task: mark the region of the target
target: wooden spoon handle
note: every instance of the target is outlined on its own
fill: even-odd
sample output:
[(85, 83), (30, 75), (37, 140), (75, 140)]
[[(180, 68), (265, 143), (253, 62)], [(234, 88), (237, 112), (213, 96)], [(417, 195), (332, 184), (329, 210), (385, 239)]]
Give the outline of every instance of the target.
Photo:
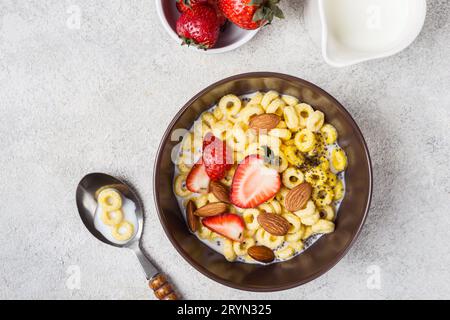
[(166, 277), (162, 274), (160, 273), (155, 276), (151, 279), (149, 281), (149, 287), (153, 290), (156, 297), (160, 300), (177, 300), (179, 299), (177, 295), (174, 291), (173, 286), (168, 282)]

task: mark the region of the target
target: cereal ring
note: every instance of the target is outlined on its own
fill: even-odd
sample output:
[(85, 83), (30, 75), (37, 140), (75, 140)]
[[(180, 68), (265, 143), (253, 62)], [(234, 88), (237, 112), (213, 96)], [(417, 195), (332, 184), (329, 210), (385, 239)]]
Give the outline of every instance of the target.
[(301, 240), (305, 231), (305, 226), (301, 225), (298, 231), (294, 233), (288, 234), (285, 236), (285, 240), (289, 242), (295, 242)]
[(289, 167), (289, 168), (285, 170), (282, 174), (282, 181), (283, 185), (290, 189), (292, 189), (304, 182), (304, 178), (303, 174), (300, 170), (293, 167)]
[(298, 167), (302, 165), (304, 163), (305, 159), (302, 153), (298, 150), (296, 146), (292, 145), (290, 146), (284, 147), (284, 154), (285, 154), (288, 161), (291, 165)]
[(256, 92), (251, 98), (249, 102), (248, 101), (248, 105), (260, 105), (264, 96), (261, 92)]
[(114, 226), (120, 223), (123, 219), (123, 211), (119, 209), (120, 210), (108, 211), (103, 210), (103, 212), (101, 216), (101, 219), (105, 225), (112, 226)]
[(291, 258), (294, 254), (295, 253), (293, 248), (289, 246), (287, 246), (285, 247), (275, 251), (275, 255), (278, 259), (283, 260), (285, 260)]
[(237, 257), (233, 247), (233, 241), (229, 240), (230, 239), (225, 239), (223, 243), (223, 254), (226, 259), (227, 260), (231, 262), (236, 260)]
[(292, 135), (291, 131), (287, 129), (276, 128), (269, 130), (269, 135), (275, 137), (279, 138), (283, 140), (290, 140), (292, 136)]
[(122, 196), (117, 190), (109, 188), (101, 191), (98, 196), (98, 202), (102, 207), (104, 211), (112, 211), (119, 210), (122, 206)]
[(305, 173), (305, 180), (313, 186), (320, 186), (324, 185), (327, 181), (327, 176), (326, 172), (317, 167), (310, 169)]
[(116, 225), (112, 228), (112, 235), (116, 240), (121, 241), (125, 241), (129, 240), (133, 236), (134, 230), (134, 225), (129, 222), (125, 220)]
[(239, 115), (238, 119), (246, 124), (249, 123), (251, 117), (256, 115), (260, 115), (264, 113), (264, 109), (261, 106), (257, 105), (253, 105), (249, 104), (243, 108), (239, 114)]
[(304, 249), (304, 245), (302, 241), (300, 239), (299, 241), (289, 242), (286, 244), (297, 252), (299, 252), (303, 250)]
[(333, 189), (334, 194), (334, 198), (332, 198), (336, 201), (342, 199), (344, 195), (344, 186), (342, 181), (340, 180), (339, 179), (336, 185)]
[(305, 208), (297, 211), (293, 213), (295, 214), (300, 218), (312, 215), (315, 213), (316, 209), (315, 203), (311, 200), (310, 199), (307, 203)]
[(313, 108), (309, 105), (305, 103), (302, 103), (295, 106), (295, 109), (299, 117), (299, 124), (300, 128), (305, 128), (307, 120), (314, 112)]
[(329, 221), (333, 221), (335, 217), (335, 213), (333, 207), (329, 206), (325, 206), (319, 209), (320, 213), (320, 214), (322, 218)]
[(255, 245), (255, 240), (252, 238), (247, 238), (242, 242), (234, 242), (233, 244), (233, 248), (237, 256), (243, 256), (247, 254), (247, 250), (251, 247)]
[(233, 116), (238, 114), (241, 109), (242, 105), (242, 102), (236, 95), (230, 94), (221, 98), (219, 102), (219, 107), (223, 114), (228, 116)]
[(217, 107), (213, 110), (213, 114), (217, 121), (221, 120), (222, 119), (224, 115), (220, 108), (218, 107)]
[(312, 224), (311, 229), (313, 233), (324, 234), (330, 233), (334, 232), (335, 228), (335, 224), (332, 222), (327, 220), (321, 219), (313, 225)]
[(264, 109), (266, 111), (271, 102), (279, 97), (279, 96), (278, 92), (272, 90), (266, 93), (265, 93), (260, 103)]
[(284, 117), (287, 127), (292, 131), (296, 131), (299, 129), (300, 121), (299, 123), (299, 118), (296, 112), (294, 107), (290, 106), (286, 106), (283, 111), (284, 113)]
[(186, 186), (186, 178), (187, 178), (186, 174), (181, 174), (176, 177), (174, 185), (174, 190), (177, 195), (181, 197), (186, 197), (192, 194), (191, 191), (188, 190)]
[(320, 215), (318, 211), (315, 211), (315, 213), (311, 215), (305, 216), (300, 218), (302, 224), (306, 225), (307, 226), (311, 226), (318, 222), (320, 219)]
[(301, 227), (301, 222), (299, 218), (295, 215), (291, 213), (287, 213), (282, 215), (289, 223), (290, 225), (290, 227), (288, 231), (288, 234), (293, 234), (299, 231)]
[(288, 95), (282, 95), (282, 98), (285, 103), (290, 106), (294, 106), (298, 104), (299, 102), (299, 100), (295, 97)]
[(329, 205), (333, 201), (334, 197), (334, 193), (330, 186), (322, 185), (320, 186), (316, 186), (313, 188), (312, 197), (317, 206), (322, 207)]
[(331, 162), (334, 169), (339, 172), (345, 170), (347, 166), (347, 158), (343, 150), (339, 148), (340, 149), (333, 149), (331, 155)]
[(276, 114), (281, 117), (283, 114), (283, 109), (284, 109), (286, 105), (284, 101), (281, 99), (275, 99), (268, 105), (266, 109), (266, 113), (271, 113)]
[(260, 213), (258, 209), (245, 209), (243, 214), (243, 218), (246, 225), (246, 228), (249, 230), (257, 230), (260, 226), (257, 220), (257, 218), (259, 214)]
[(320, 130), (320, 131), (324, 137), (325, 142), (330, 145), (336, 142), (338, 135), (337, 131), (334, 126), (333, 126), (330, 124), (325, 124)]
[(307, 129), (302, 129), (302, 130), (298, 132), (295, 136), (295, 146), (302, 152), (308, 152), (312, 150), (313, 150), (316, 145), (316, 138), (312, 131), (311, 131)]
[(324, 119), (325, 117), (323, 113), (323, 112), (317, 110), (307, 119), (306, 124), (307, 129), (313, 132), (315, 132), (319, 131), (322, 127), (324, 123)]

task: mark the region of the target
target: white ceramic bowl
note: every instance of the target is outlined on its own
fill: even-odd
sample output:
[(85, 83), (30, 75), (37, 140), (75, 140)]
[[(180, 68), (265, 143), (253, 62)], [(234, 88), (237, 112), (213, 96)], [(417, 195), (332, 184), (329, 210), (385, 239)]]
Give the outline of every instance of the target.
[[(207, 50), (200, 50), (193, 46), (189, 47), (197, 51), (209, 54), (214, 54), (227, 52), (235, 49), (245, 44), (253, 38), (259, 30), (246, 30), (238, 27), (229, 22), (224, 32), (221, 32), (219, 39), (215, 47)], [(176, 32), (176, 22), (180, 14), (176, 7), (176, 0), (156, 0), (157, 12), (163, 26), (170, 36), (181, 45), (181, 41)]]

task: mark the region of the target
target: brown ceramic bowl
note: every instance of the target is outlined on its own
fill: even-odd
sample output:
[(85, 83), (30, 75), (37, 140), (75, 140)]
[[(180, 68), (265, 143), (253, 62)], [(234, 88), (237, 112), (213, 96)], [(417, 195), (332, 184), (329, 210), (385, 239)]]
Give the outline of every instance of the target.
[[(338, 101), (322, 89), (302, 79), (282, 74), (262, 72), (238, 75), (220, 81), (208, 87), (196, 95), (183, 107), (170, 124), (162, 140), (155, 163), (154, 180), (154, 194), (160, 221), (169, 239), (178, 252), (196, 269), (208, 277), (220, 283), (237, 289), (253, 291), (274, 291), (287, 289), (301, 285), (315, 279), (329, 270), (347, 253), (359, 234), (369, 209), (372, 191), (372, 169), (368, 150), (360, 130), (350, 115)], [(223, 256), (210, 249), (189, 232), (178, 205), (172, 189), (174, 166), (171, 160), (171, 152), (177, 141), (171, 141), (172, 131), (181, 128), (189, 129), (201, 113), (212, 106), (223, 96), (229, 93), (240, 95), (257, 91), (273, 90), (294, 96), (325, 113), (327, 121), (337, 128), (339, 135), (339, 143), (348, 155), (348, 168), (346, 172), (346, 193), (337, 216), (335, 232), (322, 237), (303, 253), (285, 262), (263, 265), (227, 262)]]

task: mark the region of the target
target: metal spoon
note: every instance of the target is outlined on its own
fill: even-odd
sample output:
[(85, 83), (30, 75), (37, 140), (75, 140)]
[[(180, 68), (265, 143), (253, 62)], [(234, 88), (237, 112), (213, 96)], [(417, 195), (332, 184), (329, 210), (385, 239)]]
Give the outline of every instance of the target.
[[(139, 197), (129, 186), (120, 180), (107, 174), (99, 173), (92, 173), (85, 176), (80, 182), (76, 191), (76, 202), (81, 219), (89, 231), (98, 239), (107, 244), (117, 247), (131, 249), (136, 255), (149, 282), (149, 286), (153, 290), (156, 297), (161, 300), (176, 300), (179, 298), (174, 291), (173, 286), (169, 283), (164, 275), (160, 273), (154, 265), (144, 254), (140, 243), (143, 229), (144, 221), (143, 207)], [(97, 194), (98, 190), (106, 187), (113, 188), (121, 192), (127, 198), (134, 202), (136, 206), (136, 214), (138, 223), (136, 236), (124, 244), (117, 244), (110, 241), (103, 236), (94, 226), (94, 219), (97, 206)]]

